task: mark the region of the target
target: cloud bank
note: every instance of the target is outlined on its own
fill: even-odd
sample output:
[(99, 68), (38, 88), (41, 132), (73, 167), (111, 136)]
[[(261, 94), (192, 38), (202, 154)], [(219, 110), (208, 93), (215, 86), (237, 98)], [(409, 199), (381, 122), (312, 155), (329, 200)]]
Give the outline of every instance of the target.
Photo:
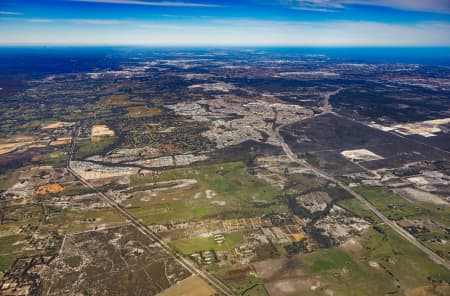
[[(302, 22), (264, 21), (240, 19), (218, 19), (212, 20), (207, 23), (191, 25), (180, 25), (175, 23), (149, 22), (125, 22), (118, 20), (64, 20), (65, 24), (69, 23), (76, 24), (58, 31), (53, 26), (51, 35), (46, 28), (34, 27), (31, 31), (25, 26), (20, 34), (15, 34), (8, 33), (7, 26), (0, 27), (0, 44), (21, 44), (25, 43), (36, 44), (113, 45), (166, 45), (183, 46), (187, 45), (248, 46), (450, 46), (450, 22), (424, 22), (413, 24), (389, 24), (377, 22), (338, 21), (318, 22)], [(86, 34), (85, 26), (89, 26), (89, 34)], [(93, 24), (102, 26), (90, 26)]]
[(290, 6), (295, 9), (306, 10), (329, 11), (336, 11), (340, 9), (344, 9), (349, 5), (356, 5), (379, 6), (403, 10), (420, 11), (425, 12), (450, 13), (450, 0), (282, 0), (281, 3)]
[(222, 5), (214, 4), (209, 4), (190, 2), (166, 1), (155, 1), (133, 0), (70, 0), (68, 1), (75, 2), (97, 3), (112, 4), (132, 5), (151, 6), (174, 7), (186, 7), (207, 8), (222, 7)]

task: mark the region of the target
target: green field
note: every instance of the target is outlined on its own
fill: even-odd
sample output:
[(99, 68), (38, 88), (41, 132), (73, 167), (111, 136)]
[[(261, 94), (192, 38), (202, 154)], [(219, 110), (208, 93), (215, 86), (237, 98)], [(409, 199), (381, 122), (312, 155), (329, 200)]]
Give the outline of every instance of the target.
[(74, 154), (74, 158), (77, 159), (82, 159), (89, 156), (100, 153), (104, 151), (110, 146), (114, 144), (118, 139), (118, 137), (113, 136), (115, 137), (102, 137), (100, 141), (86, 141), (80, 142), (76, 144), (76, 149)]
[(43, 160), (42, 161), (42, 165), (47, 165), (51, 166), (55, 168), (64, 167), (66, 163), (67, 157), (67, 156), (64, 152), (60, 151), (56, 152), (52, 152), (45, 155)]
[(387, 189), (382, 187), (375, 187), (361, 186), (355, 188), (355, 191), (359, 193), (391, 220), (399, 220), (403, 218), (414, 217), (420, 217), (429, 218), (450, 228), (450, 208), (444, 208), (429, 204), (423, 203), (412, 203), (393, 193)]
[[(269, 184), (249, 174), (245, 165), (240, 162), (219, 164), (167, 170), (157, 177), (147, 176), (131, 176), (131, 186), (144, 186), (155, 182), (182, 179), (196, 179), (197, 183), (184, 188), (161, 191), (154, 197), (147, 201), (143, 201), (147, 193), (136, 192), (133, 197), (125, 202), (131, 212), (145, 223), (163, 223), (173, 220), (178, 221), (197, 220), (216, 217), (225, 219), (229, 218), (258, 216), (273, 210), (285, 210), (285, 205), (280, 204), (277, 197), (281, 192)], [(209, 198), (205, 197), (207, 189), (213, 191), (216, 196)]]
[[(400, 237), (388, 227), (380, 226), (380, 232), (373, 229), (366, 230), (361, 237), (357, 239), (358, 243), (352, 245), (348, 244), (337, 248), (320, 250), (314, 253), (298, 255), (305, 266), (311, 273), (319, 278), (322, 284), (320, 289), (310, 295), (322, 295), (326, 289), (331, 289), (338, 295), (383, 295), (388, 294), (401, 295), (408, 289), (432, 285), (431, 279), (437, 283), (450, 281), (450, 272), (444, 268), (434, 263), (418, 249)], [(376, 268), (369, 265), (369, 261), (374, 261), (380, 265)]]
[(73, 268), (79, 267), (82, 263), (82, 257), (80, 256), (72, 256), (64, 259), (64, 262), (69, 266)]
[[(444, 228), (441, 230), (434, 230), (427, 232), (413, 234), (417, 239), (444, 258), (450, 259), (450, 255), (448, 252), (446, 245), (435, 241), (437, 238), (449, 241), (450, 235), (445, 232), (445, 228), (450, 228), (450, 209), (445, 207), (441, 207), (426, 203), (412, 203), (382, 187), (375, 187), (361, 186), (354, 189), (364, 197), (389, 218), (393, 220), (412, 219), (421, 219), (425, 221), (431, 220), (438, 223)], [(355, 199), (338, 200), (339, 205), (359, 216), (372, 221), (380, 222), (380, 220), (361, 203)]]
[(17, 206), (5, 207), (0, 209), (0, 215), (4, 215), (3, 220), (3, 224), (0, 225), (0, 236), (6, 236), (18, 233), (21, 226), (33, 226), (35, 227), (39, 225), (40, 221), (43, 217), (42, 206), (35, 204), (27, 204), (29, 205)]
[[(268, 294), (265, 289), (263, 285), (263, 281), (256, 277), (252, 267), (247, 265), (236, 265), (231, 267), (219, 268), (213, 271), (214, 275), (226, 284), (226, 285), (234, 290), (236, 295), (255, 296), (267, 296)], [(238, 270), (244, 271), (239, 273), (233, 273), (233, 271), (240, 271)]]
[(55, 207), (51, 209), (52, 213), (45, 222), (45, 225), (57, 230), (61, 233), (66, 234), (74, 233), (93, 229), (97, 226), (111, 226), (123, 224), (125, 222), (122, 216), (120, 216), (114, 209), (81, 209), (73, 207), (69, 208), (63, 208)]
[(244, 235), (240, 232), (233, 232), (235, 233), (224, 234), (225, 240), (223, 244), (219, 245), (216, 243), (213, 237), (206, 237), (208, 238), (199, 237), (189, 238), (177, 240), (170, 242), (171, 246), (184, 255), (190, 255), (190, 254), (206, 250), (229, 251), (233, 248), (238, 246), (244, 243)]
[(0, 174), (0, 190), (6, 190), (17, 182), (19, 178), (20, 174), (17, 169), (16, 171), (13, 170), (9, 170)]
[(371, 211), (363, 204), (358, 200), (354, 198), (350, 198), (352, 199), (345, 199), (337, 201), (337, 204), (343, 208), (362, 218), (366, 219), (368, 221), (377, 222), (381, 222), (381, 220)]
[(29, 243), (25, 239), (25, 235), (13, 235), (9, 236), (0, 237), (0, 272), (4, 272), (10, 268), (10, 267), (18, 257), (26, 255), (32, 252), (32, 249), (24, 250), (25, 247), (30, 248)]

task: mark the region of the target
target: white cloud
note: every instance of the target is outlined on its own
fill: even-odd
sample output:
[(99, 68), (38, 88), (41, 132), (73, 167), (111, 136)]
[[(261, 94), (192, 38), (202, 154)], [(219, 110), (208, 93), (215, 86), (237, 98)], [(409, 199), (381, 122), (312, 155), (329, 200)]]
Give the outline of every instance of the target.
[(63, 21), (68, 21), (76, 24), (80, 24), (99, 25), (119, 25), (129, 23), (128, 21), (119, 20), (105, 19), (66, 19)]
[(27, 22), (34, 23), (50, 23), (54, 21), (55, 20), (49, 19), (37, 18), (33, 18), (31, 19), (27, 19)]
[(188, 27), (179, 25), (173, 25), (161, 24), (157, 24), (151, 23), (153, 24), (142, 24), (138, 26), (143, 29), (163, 30), (178, 30), (189, 29)]
[(281, 3), (286, 4), (295, 9), (304, 10), (329, 11), (334, 11), (345, 8), (349, 5), (358, 5), (379, 6), (393, 8), (402, 10), (421, 11), (427, 12), (450, 13), (450, 0), (281, 0)]
[[(413, 24), (389, 24), (377, 22), (338, 21), (318, 22), (294, 22), (250, 20), (246, 19), (224, 20), (216, 19), (201, 24), (185, 25), (169, 22), (132, 22), (119, 26), (110, 26), (103, 20), (99, 21), (89, 20), (90, 24), (106, 24), (102, 26), (92, 26), (87, 29), (83, 26), (74, 26), (60, 30), (53, 28), (47, 30), (43, 27), (28, 27), (24, 26), (20, 32), (9, 30), (0, 26), (0, 44), (32, 43), (37, 44), (114, 45), (137, 45), (186, 46), (190, 45), (203, 46), (256, 46), (260, 45), (275, 46), (450, 46), (450, 41), (448, 37), (450, 30), (450, 22), (424, 22)], [(120, 24), (116, 21), (110, 20), (111, 25)]]
[(0, 11), (0, 15), (23, 15), (23, 13), (11, 11)]
[(70, 0), (68, 1), (77, 2), (100, 3), (113, 4), (132, 5), (153, 6), (176, 7), (196, 7), (200, 8), (202, 7), (207, 8), (222, 7), (222, 5), (216, 4), (209, 4), (190, 2), (165, 1), (154, 1), (132, 0)]

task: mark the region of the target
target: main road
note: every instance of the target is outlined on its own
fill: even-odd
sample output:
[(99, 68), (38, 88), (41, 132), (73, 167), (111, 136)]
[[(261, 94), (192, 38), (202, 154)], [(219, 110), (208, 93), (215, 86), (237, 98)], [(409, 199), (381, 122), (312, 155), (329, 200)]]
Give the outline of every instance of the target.
[(311, 165), (304, 160), (298, 159), (296, 153), (295, 155), (280, 134), (280, 129), (283, 129), (286, 125), (282, 125), (275, 128), (276, 136), (284, 152), (289, 159), (309, 169), (318, 176), (336, 184), (362, 203), (387, 225), (389, 226), (401, 236), (417, 247), (423, 252), (429, 256), (432, 261), (443, 266), (449, 270), (450, 266), (449, 262), (422, 244), (413, 236), (394, 222), (389, 219), (381, 212), (376, 208), (367, 200), (344, 183), (326, 174), (317, 168)]
[(146, 225), (127, 211), (124, 207), (112, 198), (99, 190), (87, 180), (81, 176), (70, 167), (70, 163), (72, 159), (75, 148), (75, 140), (79, 133), (81, 128), (77, 127), (74, 130), (68, 154), (66, 165), (66, 170), (87, 187), (96, 192), (98, 196), (102, 198), (106, 202), (113, 208), (119, 212), (123, 217), (129, 221), (144, 235), (153, 241), (157, 242), (163, 251), (194, 275), (198, 275), (218, 291), (224, 295), (230, 296), (235, 294), (232, 290), (212, 275), (207, 272), (200, 269), (193, 263), (179, 254), (159, 237), (159, 236)]

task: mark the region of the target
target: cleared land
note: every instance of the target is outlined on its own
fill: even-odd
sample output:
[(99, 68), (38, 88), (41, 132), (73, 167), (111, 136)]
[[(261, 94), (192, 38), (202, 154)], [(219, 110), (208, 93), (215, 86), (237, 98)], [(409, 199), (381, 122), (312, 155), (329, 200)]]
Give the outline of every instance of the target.
[(205, 281), (198, 276), (192, 276), (178, 283), (158, 294), (160, 296), (181, 296), (179, 295), (188, 296), (211, 296), (216, 295), (216, 291), (209, 286)]
[(440, 208), (430, 204), (422, 203), (418, 206), (402, 198), (383, 187), (375, 187), (362, 186), (354, 188), (354, 190), (366, 198), (371, 203), (391, 220), (398, 220), (409, 217), (423, 217), (431, 219), (443, 224), (449, 226), (450, 209), (446, 207)]
[(328, 289), (336, 295), (366, 295), (370, 290), (370, 295), (403, 294), (414, 288), (442, 284), (450, 280), (450, 272), (443, 267), (434, 263), (423, 253), (400, 237), (396, 233), (384, 226), (377, 226), (376, 230), (372, 229), (365, 231), (361, 237), (351, 240), (339, 248), (325, 249), (312, 253), (298, 256), (304, 269), (310, 276), (314, 276), (320, 282), (320, 286), (315, 282), (316, 288), (313, 292), (309, 286), (302, 295), (323, 295)]
[(93, 127), (92, 125), (91, 137), (93, 140), (97, 140), (99, 136), (100, 137), (108, 137), (113, 136), (115, 135), (114, 131), (110, 129), (107, 125), (94, 125)]
[(341, 152), (342, 155), (347, 158), (353, 160), (361, 161), (365, 161), (378, 160), (384, 158), (366, 149), (356, 149), (354, 150), (346, 150)]
[[(245, 165), (240, 162), (219, 164), (167, 170), (156, 176), (131, 176), (131, 186), (140, 186), (157, 182), (184, 179), (194, 179), (198, 182), (189, 187), (167, 190), (156, 194), (138, 192), (130, 199), (123, 202), (135, 216), (141, 219), (146, 223), (164, 223), (170, 221), (183, 221), (217, 217), (219, 218), (252, 217), (266, 213), (272, 209), (279, 209), (284, 206), (277, 203), (277, 197), (281, 192), (269, 184), (249, 174)], [(146, 195), (149, 199), (143, 199)]]
[(225, 242), (219, 245), (215, 242), (214, 237), (205, 237), (207, 238), (200, 237), (183, 239), (172, 241), (169, 245), (173, 246), (177, 250), (184, 255), (188, 255), (197, 252), (208, 250), (222, 251), (229, 250), (240, 245), (244, 243), (244, 235), (240, 232), (233, 232), (235, 233), (224, 234)]

